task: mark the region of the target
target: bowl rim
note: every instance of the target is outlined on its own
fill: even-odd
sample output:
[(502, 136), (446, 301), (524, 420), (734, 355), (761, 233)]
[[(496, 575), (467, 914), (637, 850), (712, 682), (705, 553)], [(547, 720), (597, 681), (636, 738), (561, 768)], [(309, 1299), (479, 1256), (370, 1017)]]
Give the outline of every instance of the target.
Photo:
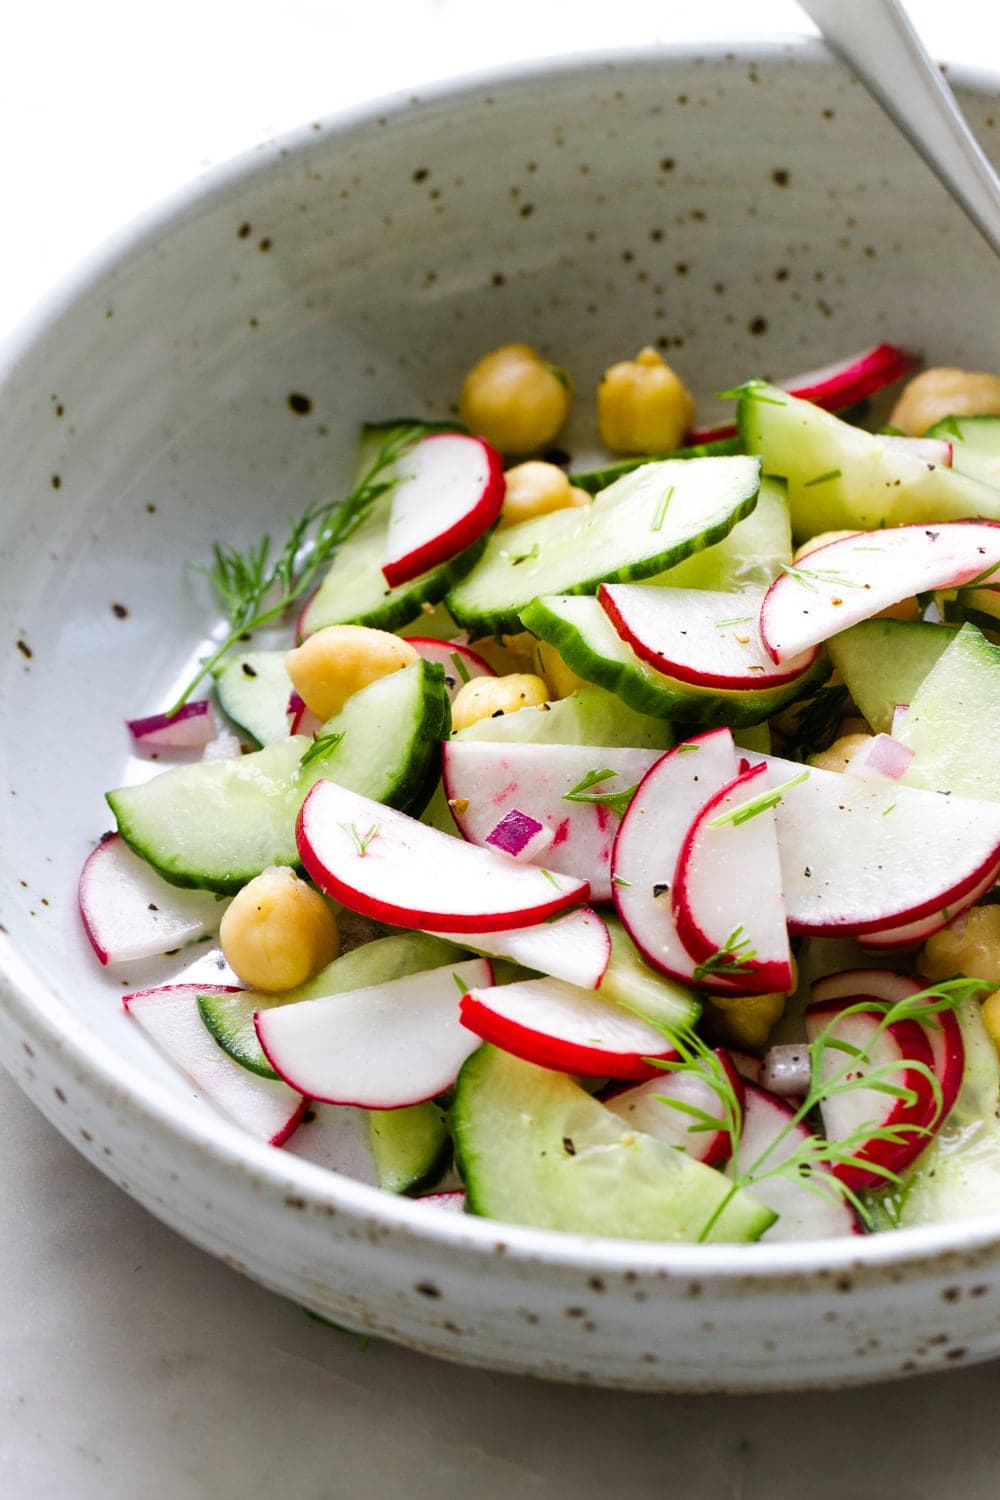
[[(24, 1036), (72, 1066), (77, 1084), (106, 1103), (133, 1111), (147, 1127), (207, 1156), (232, 1179), (275, 1192), (279, 1202), (292, 1191), (313, 1211), (328, 1208), (375, 1223), (414, 1245), (464, 1252), (481, 1262), (502, 1247), (506, 1261), (577, 1271), (665, 1276), (752, 1287), (850, 1270), (856, 1278), (883, 1278), (886, 1269), (907, 1269), (913, 1276), (953, 1256), (1000, 1249), (1000, 1211), (955, 1225), (935, 1225), (844, 1239), (781, 1243), (697, 1245), (630, 1240), (543, 1229), (463, 1215), (432, 1214), (414, 1200), (396, 1196), (257, 1141), (233, 1122), (178, 1094), (96, 1036), (19, 951), (13, 939), (0, 930), (0, 995)], [(798, 65), (844, 71), (834, 54), (820, 41), (795, 35), (728, 39), (589, 51), (552, 58), (512, 62), (360, 103), (284, 132), (209, 167), (112, 232), (24, 316), (0, 346), (0, 388), (75, 305), (167, 231), (173, 231), (271, 170), (334, 140), (384, 124), (397, 126), (425, 113), (462, 108), (487, 92), (509, 92), (545, 81), (587, 80), (661, 66), (691, 64), (695, 58), (765, 63), (793, 60)], [(1000, 77), (987, 69), (949, 65), (949, 82), (971, 92), (995, 93)]]

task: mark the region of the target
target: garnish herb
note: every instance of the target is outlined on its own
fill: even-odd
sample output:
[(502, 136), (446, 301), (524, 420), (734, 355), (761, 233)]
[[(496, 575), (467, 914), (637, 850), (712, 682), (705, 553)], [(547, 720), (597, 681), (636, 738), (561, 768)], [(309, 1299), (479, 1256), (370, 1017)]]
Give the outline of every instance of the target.
[(623, 816), (637, 788), (637, 784), (615, 792), (592, 793), (589, 789), (610, 778), (617, 778), (618, 773), (608, 768), (589, 771), (573, 789), (563, 795), (563, 800), (567, 800), (608, 806), (620, 816)]
[(378, 836), (380, 829), (378, 824), (374, 824), (363, 834), (359, 834), (354, 823), (338, 825), (350, 835), (354, 842), (359, 856), (363, 857), (372, 841)]
[(268, 534), (244, 553), (224, 541), (214, 543), (212, 567), (198, 569), (206, 574), (225, 607), (230, 629), (222, 644), (204, 661), (167, 714), (176, 714), (205, 675), (213, 671), (234, 645), (251, 632), (284, 614), (297, 599), (308, 593), (341, 546), (366, 519), (376, 501), (393, 488), (401, 476), (388, 472), (421, 437), (426, 429), (418, 424), (392, 429), (354, 489), (343, 499), (334, 499), (309, 508), (296, 520), (290, 521), (287, 538), (277, 553), (272, 552), (272, 539)]
[[(954, 1010), (991, 987), (976, 979), (955, 978), (892, 1003), (867, 998), (840, 1011), (809, 1046), (812, 1079), (808, 1092), (782, 1129), (753, 1161), (743, 1163), (732, 1179), (732, 1185), (701, 1230), (698, 1241), (703, 1243), (738, 1192), (770, 1178), (785, 1177), (830, 1200), (846, 1199), (867, 1224), (872, 1219), (863, 1199), (831, 1172), (836, 1166), (856, 1163), (860, 1148), (873, 1140), (895, 1145), (918, 1135), (932, 1135), (932, 1127), (908, 1123), (880, 1126), (864, 1121), (839, 1141), (811, 1135), (784, 1151), (795, 1129), (828, 1099), (866, 1089), (912, 1103), (914, 1093), (898, 1081), (902, 1069), (919, 1072), (928, 1079), (939, 1113), (943, 1103), (940, 1086), (931, 1066), (909, 1059), (871, 1067), (872, 1054), (884, 1030), (900, 1021), (914, 1019), (926, 1026), (936, 1026), (935, 1016)], [(677, 1061), (652, 1060), (666, 1071), (694, 1070), (709, 1083), (719, 1102), (718, 1117), (670, 1096), (660, 1096), (661, 1102), (693, 1119), (692, 1130), (724, 1130), (729, 1134), (734, 1161), (742, 1127), (738, 1095), (722, 1061), (696, 1033), (661, 1027), (680, 1056)], [(833, 1031), (846, 1015), (881, 1011), (878, 1023), (863, 1048), (838, 1040)], [(892, 1170), (865, 1159), (865, 1169), (891, 1186), (901, 1180)], [(844, 1055), (844, 1065), (830, 1071), (824, 1066), (828, 1054)]]
[(511, 566), (515, 566), (524, 562), (537, 559), (539, 555), (539, 544), (536, 542), (529, 551), (519, 554), (501, 553), (505, 560), (510, 562)]
[(796, 715), (793, 736), (783, 750), (787, 759), (801, 760), (826, 747), (835, 738), (839, 725), (843, 706), (849, 693), (845, 685), (836, 685), (820, 689)]
[(710, 820), (707, 827), (714, 828), (730, 825), (739, 826), (761, 813), (779, 804), (785, 792), (805, 782), (808, 778), (810, 773), (808, 769), (775, 788), (761, 794), (725, 812)]
[(715, 628), (720, 629), (752, 622), (753, 617), (737, 617), (725, 620), (715, 621)]
[(818, 584), (827, 584), (847, 588), (859, 588), (859, 583), (832, 569), (806, 569), (783, 563), (780, 565), (781, 571), (801, 584), (811, 592), (819, 593)]
[(764, 396), (763, 391), (766, 387), (766, 382), (754, 379), (728, 390), (716, 393), (716, 397), (721, 400), (736, 399), (747, 397), (764, 404), (771, 404), (777, 406), (784, 406), (787, 402), (775, 396)]
[(322, 735), (316, 735), (312, 743), (303, 753), (300, 759), (300, 766), (304, 767), (337, 747), (344, 737), (344, 731)]
[(803, 481), (803, 487), (810, 487), (820, 485), (842, 477), (842, 471), (838, 468), (823, 473), (807, 481)]
[(550, 870), (542, 868), (540, 873), (554, 886), (558, 889), (558, 881)]
[(461, 679), (464, 684), (470, 681), (470, 674), (460, 654), (456, 652), (450, 654), (450, 659), (455, 669), (456, 673)]
[(751, 939), (744, 934), (744, 927), (740, 923), (727, 937), (722, 947), (694, 968), (692, 976), (695, 983), (710, 975), (723, 977), (738, 976), (748, 968), (756, 956), (756, 951), (751, 945)]
[(675, 492), (675, 486), (670, 486), (660, 499), (650, 529), (655, 532), (659, 532), (663, 525), (669, 504)]
[(454, 982), (461, 996), (464, 996), (469, 993), (469, 986), (465, 984), (463, 980), (459, 974), (453, 971), (452, 976)]

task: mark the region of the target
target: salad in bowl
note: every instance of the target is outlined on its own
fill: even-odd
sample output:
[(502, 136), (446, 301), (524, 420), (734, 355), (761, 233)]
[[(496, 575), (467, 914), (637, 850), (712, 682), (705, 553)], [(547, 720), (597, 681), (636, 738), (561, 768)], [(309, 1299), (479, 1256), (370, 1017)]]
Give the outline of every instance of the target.
[[(97, 960), (120, 978), (139, 960), (164, 958), (166, 982), (129, 989), (124, 1008), (209, 1102), (263, 1142), (442, 1210), (547, 1229), (668, 1243), (818, 1240), (959, 1220), (1000, 1210), (1000, 785), (989, 740), (970, 732), (1000, 686), (1000, 377), (929, 369), (890, 344), (778, 385), (753, 378), (734, 390), (734, 426), (697, 429), (685, 384), (653, 347), (606, 370), (597, 394), (603, 457), (581, 468), (557, 445), (574, 396), (572, 375), (521, 343), (487, 353), (466, 376), (454, 421), (384, 418), (363, 427), (355, 486), (312, 505), (246, 550), (218, 541), (207, 570), (227, 617), (178, 696), (128, 725), (136, 754), (126, 781), (106, 796), (116, 824), (89, 855), (80, 878), (80, 912)], [(860, 425), (872, 398), (889, 388), (898, 398), (881, 431)]]

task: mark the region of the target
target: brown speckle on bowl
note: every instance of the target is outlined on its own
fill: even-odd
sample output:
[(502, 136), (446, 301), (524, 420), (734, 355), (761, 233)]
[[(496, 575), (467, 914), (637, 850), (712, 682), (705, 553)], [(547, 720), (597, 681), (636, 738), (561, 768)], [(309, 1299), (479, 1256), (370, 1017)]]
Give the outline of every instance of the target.
[(290, 411), (299, 416), (305, 416), (311, 413), (313, 406), (313, 399), (302, 392), (290, 392), (286, 398), (286, 403)]
[(34, 653), (28, 642), (22, 637), (18, 637), (15, 642), (16, 648), (27, 660), (33, 659)]
[(237, 231), (237, 237), (241, 239), (248, 239), (252, 232), (252, 225), (248, 222), (243, 222), (239, 227)]
[(112, 602), (110, 606), (111, 611), (115, 618), (122, 620), (129, 617), (129, 610), (127, 606), (119, 602)]
[(428, 1281), (422, 1281), (414, 1284), (414, 1289), (418, 1294), (431, 1299), (436, 1299), (440, 1298), (442, 1294), (440, 1288), (432, 1282)]

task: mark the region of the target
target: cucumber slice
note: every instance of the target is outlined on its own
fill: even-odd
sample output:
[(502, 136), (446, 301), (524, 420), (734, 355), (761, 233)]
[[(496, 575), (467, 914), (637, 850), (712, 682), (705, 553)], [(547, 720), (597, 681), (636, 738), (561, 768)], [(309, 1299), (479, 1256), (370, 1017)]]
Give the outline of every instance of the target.
[(966, 1060), (962, 1083), (954, 1107), (928, 1147), (902, 1175), (901, 1183), (865, 1200), (876, 1230), (965, 1221), (1000, 1211), (1000, 1058), (983, 1022), (978, 1000), (965, 1001), (956, 1012), (962, 1033)]
[(405, 932), (372, 941), (336, 958), (308, 982), (278, 996), (254, 991), (200, 994), (197, 1003), (203, 1022), (221, 1048), (245, 1068), (263, 1077), (278, 1078), (260, 1046), (252, 1020), (256, 1011), (385, 983), (390, 980), (462, 960), (466, 951), (444, 940), (425, 933)]
[(988, 642), (975, 626), (966, 624), (956, 633), (945, 629), (949, 644), (911, 697), (909, 711), (897, 737), (914, 751), (914, 758), (903, 779), (908, 785), (989, 801), (1000, 801), (1000, 766), (995, 749), (1000, 726), (1000, 649)]
[(882, 526), (958, 519), (973, 516), (1000, 520), (1000, 491), (959, 472), (931, 464), (806, 402), (765, 383), (754, 383), (742, 390), (738, 408), (738, 427), (746, 452), (762, 455), (764, 472), (786, 478), (793, 533), (798, 541), (829, 530), (871, 530)]
[(262, 746), (288, 738), (289, 726), (287, 706), (293, 688), (285, 667), (285, 652), (260, 650), (244, 653), (228, 659), (216, 674), (215, 688), (220, 707), (237, 726), (247, 732)]
[(604, 912), (604, 918), (611, 941), (611, 957), (598, 989), (599, 993), (656, 1024), (681, 1030), (694, 1028), (701, 1014), (701, 1002), (692, 991), (650, 968), (642, 959), (619, 919)]
[[(829, 675), (829, 664), (822, 654), (802, 676), (781, 686), (758, 691), (733, 691), (700, 688), (667, 676), (640, 659), (619, 635), (597, 599), (571, 595), (547, 595), (536, 599), (522, 613), (522, 622), (539, 638), (550, 643), (574, 672), (614, 694), (637, 713), (708, 726), (743, 726), (759, 723), (787, 704), (812, 691)], [(744, 596), (734, 595), (734, 614), (744, 613)]]
[(950, 416), (937, 423), (928, 430), (924, 436), (948, 440), (953, 444), (952, 466), (955, 471), (996, 487), (1000, 487), (1000, 415)]
[(299, 866), (294, 823), (304, 797), (315, 782), (325, 777), (384, 804), (419, 814), (436, 784), (440, 740), (447, 735), (451, 713), (441, 667), (421, 660), (362, 689), (324, 727), (324, 734), (342, 733), (342, 741), (302, 766), (301, 759), (312, 743), (305, 736), (295, 736), (238, 759), (193, 764), (175, 768), (142, 785), (122, 788), (106, 794), (123, 839), (173, 884), (232, 893), (272, 864)]
[(875, 733), (890, 733), (895, 705), (911, 703), (919, 686), (954, 639), (954, 632), (941, 626), (921, 621), (907, 622), (888, 619), (873, 619), (858, 623), (832, 638), (827, 646), (833, 665), (843, 678), (851, 697)]
[(765, 589), (779, 576), (782, 566), (791, 563), (793, 554), (790, 517), (784, 481), (767, 476), (762, 478), (757, 504), (751, 514), (737, 524), (723, 540), (693, 555), (650, 581), (654, 584), (728, 592)]
[[(468, 1058), (459, 1075), (451, 1114), (456, 1157), (467, 1191), (467, 1211), (495, 1219), (550, 1229), (628, 1239), (680, 1242), (695, 1242), (730, 1190), (723, 1175), (661, 1141), (625, 1127), (623, 1122), (566, 1076), (516, 1059), (487, 1045)], [(733, 1196), (706, 1238), (713, 1242), (745, 1242), (758, 1239), (777, 1216), (743, 1190)]]
[(742, 453), (740, 438), (736, 435), (704, 443), (686, 446), (667, 454), (640, 456), (616, 461), (596, 469), (569, 474), (569, 478), (572, 485), (594, 496), (623, 476), (648, 463), (657, 461), (714, 456), (730, 456)]
[(692, 553), (719, 541), (755, 506), (759, 483), (759, 462), (743, 456), (670, 460), (645, 464), (604, 489), (591, 506), (553, 512), (493, 534), (481, 561), (449, 592), (446, 603), (454, 618), (475, 637), (517, 631), (520, 614), (542, 590), (593, 594), (601, 583), (645, 578), (664, 571)]
[(481, 720), (455, 734), (455, 739), (537, 743), (590, 745), (596, 747), (670, 748), (675, 741), (671, 726), (663, 720), (632, 709), (613, 693), (598, 686), (586, 686), (562, 699), (507, 715)]
[(400, 1194), (415, 1193), (432, 1186), (440, 1180), (451, 1159), (451, 1139), (444, 1111), (432, 1101), (393, 1110), (368, 1111), (369, 1142), (375, 1164), (379, 1186), (384, 1190)]

